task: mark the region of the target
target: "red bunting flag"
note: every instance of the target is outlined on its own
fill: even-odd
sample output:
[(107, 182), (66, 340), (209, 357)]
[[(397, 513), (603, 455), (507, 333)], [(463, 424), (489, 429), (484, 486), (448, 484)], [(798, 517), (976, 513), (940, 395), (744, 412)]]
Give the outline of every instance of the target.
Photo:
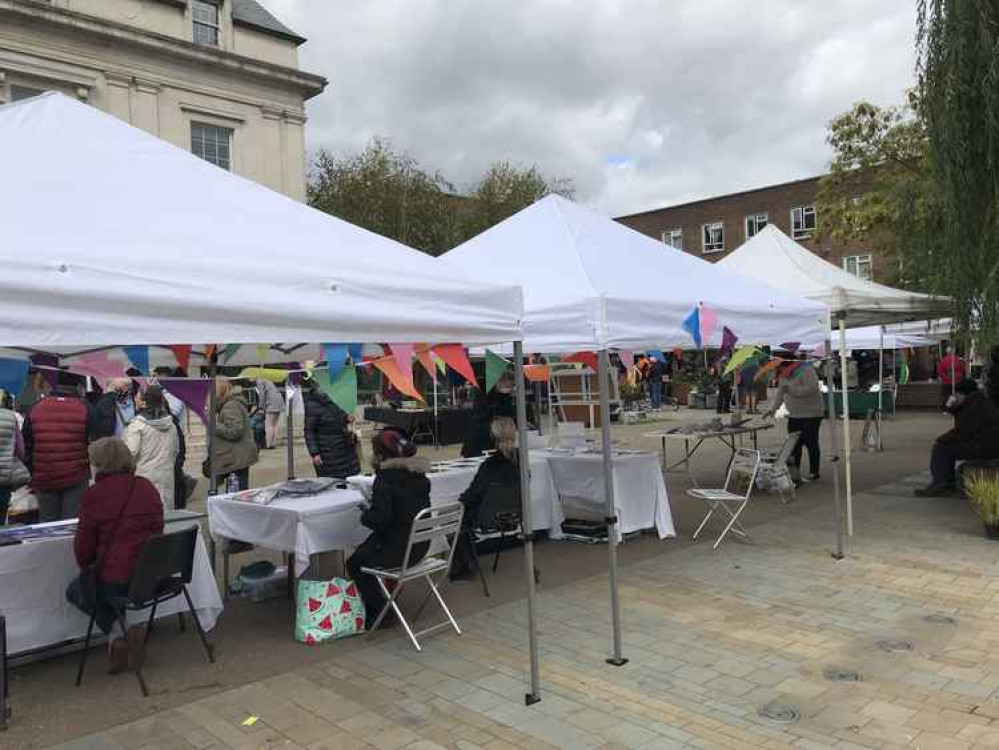
[(464, 348), (458, 344), (443, 344), (433, 347), (432, 351), (449, 366), (463, 377), (473, 386), (478, 387), (474, 371)]
[(578, 352), (562, 359), (563, 362), (574, 363), (581, 363), (587, 367), (595, 371), (597, 370), (598, 364), (597, 354), (594, 352)]
[(524, 365), (524, 374), (526, 379), (531, 382), (547, 382), (551, 377), (551, 369), (549, 365), (542, 365), (537, 364), (533, 365)]
[(173, 345), (169, 347), (174, 355), (180, 368), (187, 371), (189, 367), (192, 348), (192, 346), (188, 344), (189, 345)]
[(424, 345), (418, 345), (415, 350), (415, 355), (418, 360), (435, 384), (437, 381), (437, 370), (430, 349)]

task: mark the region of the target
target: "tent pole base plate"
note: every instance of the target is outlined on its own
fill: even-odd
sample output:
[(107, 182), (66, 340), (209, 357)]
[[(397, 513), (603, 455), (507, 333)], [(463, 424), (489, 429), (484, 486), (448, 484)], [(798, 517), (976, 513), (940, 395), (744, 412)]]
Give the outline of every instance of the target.
[(839, 552), (835, 553), (831, 553), (831, 557), (835, 560), (841, 560), (845, 558), (845, 556), (842, 552)]
[(525, 705), (530, 706), (541, 702), (541, 698), (540, 694), (536, 693), (526, 693), (525, 696)]
[(608, 664), (619, 667), (626, 665), (629, 661), (628, 659), (621, 657), (613, 657), (605, 660)]

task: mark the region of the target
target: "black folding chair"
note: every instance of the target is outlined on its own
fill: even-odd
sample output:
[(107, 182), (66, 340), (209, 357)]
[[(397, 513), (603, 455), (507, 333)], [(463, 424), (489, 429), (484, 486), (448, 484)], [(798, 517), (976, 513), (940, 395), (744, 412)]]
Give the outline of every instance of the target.
[[(131, 578), (127, 597), (113, 598), (108, 601), (114, 609), (123, 633), (128, 633), (127, 612), (150, 610), (146, 635), (147, 641), (159, 605), (180, 596), (185, 598), (190, 614), (194, 621), (209, 661), (214, 664), (214, 647), (209, 641), (198, 616), (187, 588), (192, 579), (194, 558), (199, 530), (196, 526), (179, 531), (155, 536), (148, 539), (140, 552)], [(95, 621), (92, 615), (88, 628), (75, 686), (81, 686)], [(141, 664), (135, 671), (143, 696), (148, 697), (149, 692), (141, 670)]]
[[(519, 485), (512, 486), (499, 483), (494, 483), (487, 488), (477, 516), (469, 527), (466, 540), (470, 550), (470, 559), (477, 569), (484, 593), (487, 597), (491, 595), (478, 557), (477, 544), (481, 541), (480, 537), (495, 534), (499, 534), (492, 567), (493, 575), (497, 572), (500, 557), (508, 537), (523, 537), (521, 495)], [(536, 584), (541, 576), (536, 567), (534, 573)]]

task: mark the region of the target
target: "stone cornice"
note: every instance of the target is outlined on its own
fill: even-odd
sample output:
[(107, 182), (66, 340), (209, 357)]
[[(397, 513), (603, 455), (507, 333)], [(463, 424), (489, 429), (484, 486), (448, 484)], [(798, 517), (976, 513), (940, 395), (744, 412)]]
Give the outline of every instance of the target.
[(0, 0), (0, 25), (6, 17), (24, 22), (42, 24), (76, 34), (87, 33), (102, 41), (134, 46), (191, 62), (214, 66), (233, 73), (297, 89), (306, 100), (323, 92), (327, 82), (324, 77), (281, 66), (152, 32), (138, 29), (124, 24), (54, 7), (46, 3), (29, 0)]

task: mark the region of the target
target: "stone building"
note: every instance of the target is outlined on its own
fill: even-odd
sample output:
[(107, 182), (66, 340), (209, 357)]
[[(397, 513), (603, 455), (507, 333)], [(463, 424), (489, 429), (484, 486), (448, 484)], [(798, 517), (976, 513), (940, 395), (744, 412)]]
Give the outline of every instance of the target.
[(815, 232), (821, 207), (816, 202), (821, 176), (714, 197), (619, 217), (618, 221), (673, 247), (716, 261), (737, 248), (768, 224), (774, 224), (786, 234), (824, 259), (864, 278), (880, 280), (885, 272), (870, 243), (856, 243), (846, 246), (836, 245), (827, 239), (819, 239)]
[(20, 100), (48, 90), (58, 90), (76, 97), (220, 166), (302, 201), (305, 197), (304, 102), (324, 91), (325, 78), (298, 70), (298, 48), (305, 40), (274, 17), (255, 0), (0, 0), (0, 103)]

